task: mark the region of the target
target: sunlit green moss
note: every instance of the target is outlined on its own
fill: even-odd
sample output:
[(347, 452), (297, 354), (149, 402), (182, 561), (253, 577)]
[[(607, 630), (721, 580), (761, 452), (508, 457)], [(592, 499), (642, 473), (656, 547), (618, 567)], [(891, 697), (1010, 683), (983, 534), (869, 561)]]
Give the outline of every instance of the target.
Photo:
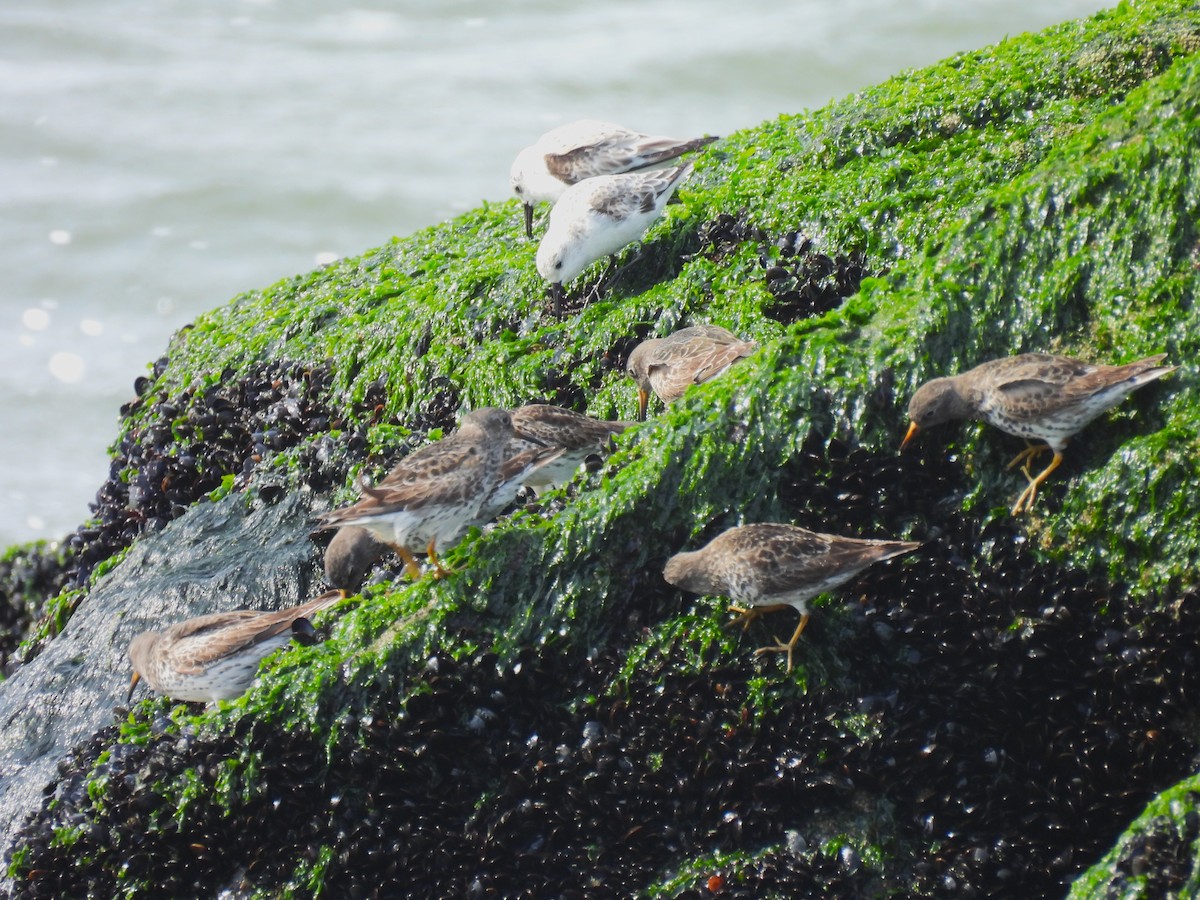
[[(607, 355), (634, 335), (705, 321), (720, 323), (764, 343), (758, 354), (623, 437), (604, 472), (588, 477), (555, 515), (519, 514), (489, 533), (472, 535), (446, 559), (459, 570), (443, 581), (385, 585), (339, 608), (331, 639), (319, 647), (290, 649), (267, 663), (271, 676), (246, 697), (197, 718), (200, 727), (224, 729), (248, 715), (319, 735), (331, 753), (355, 703), (405, 693), (412, 674), (431, 653), (507, 655), (537, 645), (580, 661), (596, 648), (624, 647), (626, 664), (608, 689), (617, 694), (634, 673), (705, 666), (721, 655), (749, 652), (707, 600), (663, 616), (639, 639), (629, 641), (609, 611), (717, 518), (778, 519), (778, 468), (809, 442), (837, 439), (892, 453), (903, 430), (906, 399), (920, 382), (996, 356), (1040, 348), (1113, 362), (1161, 351), (1185, 366), (1079, 436), (1026, 526), (1048, 557), (1148, 595), (1194, 581), (1200, 549), (1193, 499), (1200, 494), (1200, 411), (1187, 365), (1200, 351), (1195, 310), (1200, 173), (1196, 154), (1200, 90), (1200, 11), (1185, 2), (1133, 4), (908, 73), (821, 110), (783, 117), (712, 144), (642, 248), (623, 252), (624, 274), (577, 316), (553, 320), (514, 201), (486, 205), (455, 220), (236, 299), (175, 336), (166, 368), (147, 394), (173, 396), (278, 357), (334, 365), (332, 405), (358, 410), (371, 383), (387, 384), (382, 423), (368, 430), (370, 449), (380, 455), (407, 439), (434, 392), (448, 386), (464, 407), (513, 406), (534, 398), (585, 405), (595, 416), (633, 418), (635, 391)], [(719, 256), (702, 247), (701, 226), (723, 214), (741, 215), (774, 238), (801, 229), (826, 253), (862, 251), (876, 272), (839, 310), (788, 326), (763, 316), (771, 304), (759, 256), (772, 250), (749, 241)], [(1004, 515), (1023, 482), (1002, 468), (1016, 441), (992, 429), (949, 425), (922, 436), (966, 455), (977, 484), (963, 502), (974, 516)], [(804, 692), (807, 684), (854, 677), (839, 668), (836, 627), (829, 644), (808, 653), (791, 676), (754, 679), (748, 700), (755, 716)], [(185, 816), (191, 803), (239, 804), (235, 780), (252, 780), (257, 747), (229, 763), (216, 796), (201, 797), (188, 775), (165, 787)], [(714, 865), (732, 869), (750, 857), (699, 860), (650, 894), (673, 897)], [(297, 869), (296, 893), (320, 886), (328, 856)], [(480, 624), (467, 638), (445, 624), (460, 613)], [(136, 428), (156, 413), (149, 403), (130, 422)], [(128, 725), (124, 740), (144, 740), (144, 728)]]
[[(35, 656), (45, 642), (60, 633), (70, 619), (78, 605), (87, 597), (88, 590), (77, 588), (67, 588), (47, 602), (42, 616), (26, 636), (18, 649), (18, 655), (23, 659), (28, 660)], [(124, 560), (128, 552), (128, 547), (96, 566), (89, 578), (89, 589), (97, 583)]]
[[(1181, 879), (1172, 885), (1171, 896), (1182, 898), (1200, 896), (1200, 868), (1196, 864), (1197, 853), (1195, 818), (1200, 815), (1196, 801), (1200, 794), (1200, 776), (1192, 776), (1156, 797), (1132, 825), (1108, 854), (1074, 883), (1068, 896), (1072, 900), (1100, 897), (1119, 897), (1123, 900), (1148, 900), (1163, 896), (1163, 881), (1153, 851), (1147, 851), (1145, 845), (1170, 848), (1162, 852), (1164, 857), (1170, 856), (1175, 844), (1182, 844), (1183, 851), (1173, 874)], [(1128, 855), (1136, 856), (1151, 854), (1150, 862), (1142, 868), (1120, 863)], [(1139, 842), (1143, 845), (1141, 853), (1129, 851)], [(1186, 872), (1179, 873), (1179, 864), (1190, 862)]]
[(285, 898), (322, 896), (326, 873), (334, 859), (335, 849), (326, 845), (320, 849), (314, 861), (303, 861), (298, 864), (293, 881), (284, 887), (280, 894), (266, 893), (255, 896), (270, 897), (278, 896)]
[(9, 861), (6, 871), (7, 876), (11, 878), (18, 878), (23, 876), (29, 867), (27, 862), (30, 852), (28, 847), (19, 847), (14, 850)]

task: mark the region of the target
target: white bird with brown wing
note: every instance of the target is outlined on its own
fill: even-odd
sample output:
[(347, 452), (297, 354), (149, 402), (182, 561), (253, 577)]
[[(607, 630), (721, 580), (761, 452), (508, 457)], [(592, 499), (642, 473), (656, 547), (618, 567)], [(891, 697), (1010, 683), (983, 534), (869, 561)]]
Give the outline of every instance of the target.
[(690, 162), (675, 168), (589, 178), (566, 189), (551, 210), (548, 228), (539, 245), (536, 257), (537, 272), (550, 284), (555, 314), (560, 315), (565, 283), (574, 279), (595, 261), (614, 254), (641, 237), (660, 216), (682, 179), (690, 173), (692, 166)]
[(562, 125), (547, 132), (517, 155), (510, 170), (510, 183), (514, 192), (522, 200), (526, 235), (532, 237), (532, 221), (535, 204), (545, 201), (556, 202), (567, 188), (588, 178), (625, 173), (664, 165), (683, 154), (707, 145), (718, 138), (709, 136), (693, 139), (680, 139), (641, 133), (608, 122), (586, 119)]

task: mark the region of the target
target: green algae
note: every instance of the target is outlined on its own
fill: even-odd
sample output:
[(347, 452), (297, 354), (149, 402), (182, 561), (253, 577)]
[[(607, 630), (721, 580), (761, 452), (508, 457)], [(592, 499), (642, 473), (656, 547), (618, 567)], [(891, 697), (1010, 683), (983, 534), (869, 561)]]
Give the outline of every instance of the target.
[[(1072, 900), (1099, 897), (1121, 898), (1125, 900), (1144, 900), (1168, 895), (1178, 897), (1193, 897), (1200, 894), (1200, 868), (1195, 864), (1200, 857), (1200, 839), (1197, 832), (1197, 800), (1200, 796), (1200, 776), (1191, 776), (1153, 799), (1107, 855), (1076, 880), (1067, 896)], [(1175, 849), (1179, 857), (1168, 860), (1151, 860), (1148, 866), (1138, 866), (1137, 856), (1155, 848), (1155, 844), (1166, 844), (1169, 849), (1159, 852), (1166, 856)], [(1172, 883), (1164, 885), (1164, 861), (1172, 864), (1169, 874)]]
[(42, 616), (28, 632), (18, 647), (17, 654), (23, 661), (28, 661), (35, 657), (45, 643), (60, 633), (70, 619), (78, 605), (86, 599), (88, 592), (123, 561), (128, 552), (128, 548), (99, 563), (90, 574), (87, 588), (68, 588), (48, 600), (44, 607)]
[(28, 860), (30, 852), (28, 847), (19, 847), (14, 850), (6, 868), (6, 874), (11, 878), (18, 878), (24, 876), (28, 870)]
[(6, 677), (10, 657), (20, 657), (26, 650), (24, 645), (29, 633), (39, 623), (48, 621), (47, 609), (54, 597), (63, 593), (63, 572), (71, 555), (68, 549), (58, 544), (45, 541), (35, 541), (11, 547), (0, 556), (0, 617), (5, 625), (0, 630), (0, 682)]
[[(273, 656), (254, 692), (193, 720), (199, 729), (226, 729), (254, 716), (320, 735), (329, 754), (376, 691), (405, 692), (410, 676), (433, 652), (510, 657), (524, 646), (542, 646), (581, 661), (598, 647), (619, 647), (625, 664), (607, 688), (616, 696), (635, 672), (693, 671), (750, 648), (723, 628), (713, 605), (661, 606), (646, 634), (630, 639), (611, 610), (642, 590), (667, 557), (715, 524), (779, 518), (778, 469), (812, 440), (846, 439), (880, 453), (896, 448), (908, 395), (922, 380), (1007, 353), (1046, 348), (1094, 359), (1124, 360), (1165, 350), (1174, 363), (1195, 359), (1196, 219), (1200, 188), (1195, 152), (1200, 80), (1200, 13), (1186, 3), (1136, 4), (944, 61), (814, 112), (785, 117), (720, 141), (704, 152), (669, 215), (620, 260), (629, 266), (607, 293), (564, 321), (551, 320), (513, 202), (489, 205), (403, 240), (239, 297), (174, 336), (167, 366), (149, 390), (169, 397), (219, 382), (272, 358), (334, 362), (334, 402), (357, 410), (374, 382), (387, 384), (381, 422), (367, 423), (370, 452), (381, 456), (408, 440), (437, 386), (465, 406), (516, 405), (538, 396), (604, 416), (633, 418), (634, 390), (607, 361), (629, 337), (709, 320), (764, 342), (760, 353), (623, 437), (604, 472), (581, 479), (564, 509), (554, 515), (519, 514), (488, 533), (474, 534), (446, 558), (461, 570), (443, 581), (380, 587), (341, 608), (330, 641)], [(1189, 503), (1200, 488), (1194, 375), (1182, 369), (1079, 436), (1060, 475), (1046, 487), (1028, 527), (1048, 558), (1167, 601), (1196, 579), (1200, 533)], [(802, 229), (828, 251), (859, 251), (890, 267), (838, 310), (789, 326), (761, 317), (769, 301), (755, 244), (747, 242), (719, 260), (704, 255), (702, 223), (732, 211), (774, 234)], [(1002, 468), (1014, 442), (991, 429), (951, 428), (923, 435), (971, 458), (978, 481), (963, 506), (981, 517), (1003, 515), (1022, 483)], [(223, 764), (220, 791), (206, 796), (194, 772), (159, 787), (185, 818), (195, 804), (231, 810), (248, 800), (257, 748)], [(797, 673), (758, 678), (750, 706), (759, 716), (816, 682), (842, 679), (835, 640), (799, 662)], [(674, 897), (705, 871), (753, 862), (736, 855), (689, 861), (685, 874), (649, 892)], [(294, 892), (318, 892), (332, 848), (316, 862), (297, 866)], [(142, 427), (156, 415), (153, 403), (134, 414), (129, 427)], [(289, 472), (298, 450), (272, 460)], [(332, 499), (353, 497), (351, 480)], [(123, 740), (145, 739), (131, 724)], [(231, 473), (217, 492), (235, 489)]]
[[(878, 846), (866, 844), (843, 835), (824, 842), (817, 848), (800, 850), (776, 846), (765, 847), (755, 853), (739, 852), (715, 853), (705, 857), (691, 860), (677, 872), (657, 884), (651, 885), (637, 895), (652, 900), (661, 900), (703, 892), (718, 895), (725, 890), (735, 890), (746, 882), (748, 874), (773, 856), (792, 855), (803, 858), (825, 857), (832, 860), (845, 848), (856, 853), (861, 864), (871, 871), (879, 872), (882, 885), (882, 865), (885, 855)], [(830, 896), (838, 896), (837, 885), (820, 884), (819, 876), (810, 888)], [(782, 892), (771, 892), (760, 896), (765, 900), (782, 899), (792, 895)], [(715, 877), (718, 881), (710, 887), (710, 879)]]

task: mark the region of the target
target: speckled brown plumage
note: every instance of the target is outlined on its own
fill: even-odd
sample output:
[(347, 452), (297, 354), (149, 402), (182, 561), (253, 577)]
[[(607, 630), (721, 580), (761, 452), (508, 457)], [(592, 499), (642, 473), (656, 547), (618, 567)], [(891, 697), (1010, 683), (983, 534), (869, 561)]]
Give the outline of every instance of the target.
[(487, 407), (466, 414), (456, 432), (405, 457), (375, 486), (362, 485), (363, 496), (356, 504), (323, 514), (319, 519), (324, 527), (361, 526), (398, 552), (412, 577), (419, 577), (420, 571), (413, 554), (427, 552), (440, 573), (444, 572), (437, 561), (436, 547), (455, 543), (475, 523), (484, 504), (498, 487), (508, 445), (513, 433), (510, 415), (502, 409)]
[(546, 152), (543, 157), (546, 171), (565, 185), (572, 185), (589, 178), (622, 173), (664, 164), (686, 153), (700, 148), (718, 139), (712, 136), (687, 140), (646, 135), (613, 126), (606, 131), (588, 136), (586, 144), (577, 137), (574, 146)]
[(639, 395), (639, 420), (644, 419), (649, 395), (652, 391), (665, 403), (675, 402), (691, 385), (703, 383), (722, 374), (732, 365), (757, 350), (759, 345), (754, 341), (744, 341), (725, 328), (711, 325), (702, 325), (681, 329), (664, 338), (648, 339), (637, 346), (628, 358), (627, 371), (637, 384)]
[[(1011, 510), (1016, 514), (1031, 507), (1039, 485), (1061, 464), (1063, 450), (1071, 437), (1093, 420), (1117, 404), (1130, 393), (1174, 370), (1175, 366), (1159, 366), (1166, 354), (1159, 354), (1124, 365), (1093, 364), (1063, 356), (1033, 353), (991, 360), (959, 375), (934, 379), (918, 388), (910, 401), (909, 413), (912, 423), (901, 447), (905, 446), (920, 429), (957, 419), (980, 419), (1008, 433), (1032, 440), (1042, 440), (1044, 445), (1030, 446), (1010, 463), (1010, 467), (1024, 462), (1023, 470), (1029, 482)], [(1053, 461), (1036, 477), (1029, 472), (1028, 461), (1047, 449), (1054, 451)]]
[(132, 640), (128, 651), (134, 673), (130, 688), (130, 699), (138, 681), (143, 680), (155, 691), (177, 700), (207, 702), (238, 697), (248, 689), (263, 658), (290, 641), (297, 622), (331, 605), (344, 597), (342, 591), (332, 591), (297, 606), (272, 612), (234, 611), (191, 618), (161, 631), (143, 631)]
[(664, 579), (676, 586), (698, 594), (725, 596), (750, 608), (732, 607), (746, 622), (765, 612), (791, 606), (801, 614), (801, 620), (790, 641), (761, 649), (757, 653), (786, 652), (791, 672), (793, 650), (809, 618), (807, 601), (817, 595), (841, 586), (871, 564), (918, 549), (919, 542), (865, 540), (818, 533), (788, 524), (763, 523), (730, 528), (699, 550), (678, 553), (669, 560), (664, 570)]
[(525, 483), (539, 491), (567, 481), (588, 457), (606, 452), (614, 436), (621, 433), (631, 423), (602, 420), (559, 407), (543, 404), (530, 404), (510, 411), (514, 429), (508, 452), (513, 455), (535, 446), (535, 442), (548, 447), (560, 448), (564, 453), (551, 464), (539, 467), (526, 476)]
[(470, 525), (481, 526), (492, 520), (513, 503), (522, 484), (539, 482), (546, 477), (543, 473), (557, 466), (566, 451), (562, 448), (531, 443), (523, 447), (514, 447), (515, 438), (511, 438), (496, 484), (484, 500)]

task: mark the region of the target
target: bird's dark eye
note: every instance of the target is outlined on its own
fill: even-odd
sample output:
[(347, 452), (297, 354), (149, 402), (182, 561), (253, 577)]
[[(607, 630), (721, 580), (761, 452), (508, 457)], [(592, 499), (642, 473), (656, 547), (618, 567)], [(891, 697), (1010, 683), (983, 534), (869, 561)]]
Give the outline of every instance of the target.
[(523, 192), (523, 188), (520, 186), (514, 186), (514, 190), (517, 194), (521, 194)]
[(560, 259), (555, 265), (555, 269), (557, 270), (561, 270), (563, 266), (563, 263)]

